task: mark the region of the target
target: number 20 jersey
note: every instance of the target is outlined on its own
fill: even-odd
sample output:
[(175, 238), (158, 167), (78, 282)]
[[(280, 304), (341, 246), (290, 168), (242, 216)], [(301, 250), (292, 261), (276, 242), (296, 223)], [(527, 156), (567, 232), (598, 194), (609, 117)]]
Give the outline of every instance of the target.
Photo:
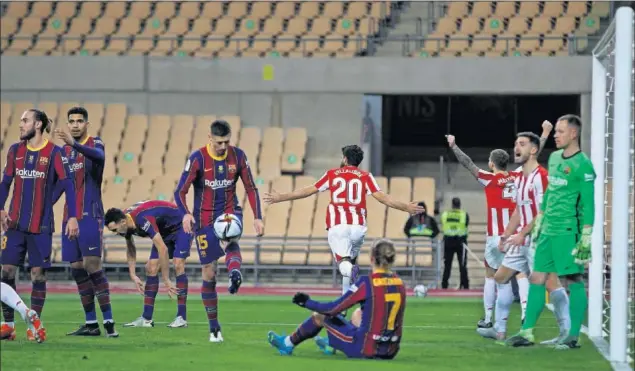
[(380, 191), (378, 184), (372, 174), (353, 166), (346, 166), (329, 170), (313, 185), (321, 192), (330, 190), (331, 196), (326, 215), (326, 230), (336, 225), (366, 225), (367, 212), (366, 205), (366, 195)]
[(484, 186), (484, 190), (486, 195), (487, 211), (487, 236), (499, 236), (503, 234), (513, 212), (515, 208), (516, 189), (515, 180), (521, 174), (517, 171), (512, 172), (495, 174), (480, 170), (478, 173), (478, 180), (480, 184)]

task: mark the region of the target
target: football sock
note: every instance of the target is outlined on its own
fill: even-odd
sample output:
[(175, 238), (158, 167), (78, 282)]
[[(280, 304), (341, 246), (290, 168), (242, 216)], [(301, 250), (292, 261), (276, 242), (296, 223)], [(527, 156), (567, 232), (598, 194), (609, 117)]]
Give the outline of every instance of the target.
[(345, 294), (349, 289), (351, 285), (351, 278), (346, 276), (342, 276), (342, 293)]
[(507, 282), (509, 283), (503, 284), (496, 284), (497, 289), (497, 293), (495, 315), (495, 330), (498, 332), (505, 333), (507, 329), (507, 323), (510, 311), (514, 298), (513, 291), (511, 283)]
[(217, 318), (218, 314), (218, 301), (216, 289), (216, 279), (215, 277), (208, 281), (203, 280), (201, 289), (201, 293), (202, 299), (207, 315), (209, 326), (210, 332), (213, 332), (215, 330), (220, 330), (220, 325)]
[(87, 324), (97, 323), (97, 317), (95, 309), (94, 292), (93, 284), (86, 270), (82, 268), (79, 269), (71, 268), (71, 273), (76, 282), (81, 301), (85, 314), (85, 320)]
[(527, 308), (527, 304), (529, 292), (529, 281), (526, 277), (521, 278), (517, 279), (519, 295), (520, 299), (521, 311), (521, 318), (525, 318), (525, 316)]
[(359, 270), (359, 265), (355, 264), (354, 263), (351, 273), (350, 281), (351, 279), (351, 284), (353, 284), (358, 281), (359, 276), (360, 268)]
[(496, 300), (496, 282), (494, 278), (485, 278), (484, 290), (483, 295), (483, 299), (485, 314), (484, 321), (488, 323), (492, 321), (492, 315)]
[(540, 285), (531, 283), (529, 287), (529, 291), (527, 303), (527, 308), (526, 312), (525, 321), (522, 327), (525, 330), (534, 328), (541, 313), (545, 305), (545, 285)]
[(240, 270), (242, 262), (242, 259), (239, 246), (237, 242), (232, 242), (228, 244), (225, 250), (226, 254), (225, 263), (226, 261), (226, 267), (229, 275), (234, 270)]
[(41, 316), (46, 297), (46, 281), (32, 281), (31, 305), (31, 309), (32, 309), (40, 316)]
[(561, 334), (569, 330), (571, 326), (571, 321), (569, 303), (569, 298), (567, 295), (566, 290), (562, 287), (550, 292), (550, 299), (554, 307), (554, 314), (558, 323)]
[(569, 285), (570, 295), (570, 311), (569, 309), (571, 323), (569, 335), (575, 337), (579, 337), (582, 324), (586, 313), (588, 302), (587, 296), (584, 284), (583, 282), (574, 282)]
[(24, 320), (26, 318), (26, 312), (28, 311), (28, 307), (24, 303), (15, 290), (9, 285), (2, 281), (0, 290), (1, 302), (11, 308), (18, 311)]
[(181, 317), (185, 320), (187, 319), (186, 314), (186, 304), (188, 292), (188, 276), (184, 273), (177, 276), (176, 279), (176, 285), (178, 294), (177, 299), (178, 304), (177, 305), (177, 317)]
[[(293, 346), (297, 346), (299, 344), (303, 341), (315, 337), (321, 331), (322, 327), (317, 324), (314, 317), (311, 316), (303, 322), (288, 338), (288, 340)], [(286, 338), (284, 342), (288, 345)]]
[(153, 276), (147, 276), (146, 279), (144, 294), (144, 304), (142, 317), (147, 320), (152, 320), (153, 316), (154, 307), (155, 299), (157, 295), (159, 288), (159, 279), (157, 275)]
[(109, 287), (109, 283), (102, 269), (97, 271), (92, 273), (91, 272), (90, 277), (93, 284), (94, 288), (103, 317), (104, 323), (109, 322), (113, 322), (113, 318), (110, 299)]
[[(14, 321), (14, 309), (3, 301), (1, 307), (2, 305), (3, 318), (6, 323), (13, 323)], [(5, 284), (12, 288), (15, 292), (16, 287), (15, 280), (15, 278), (10, 279), (5, 277), (3, 274), (1, 281)]]

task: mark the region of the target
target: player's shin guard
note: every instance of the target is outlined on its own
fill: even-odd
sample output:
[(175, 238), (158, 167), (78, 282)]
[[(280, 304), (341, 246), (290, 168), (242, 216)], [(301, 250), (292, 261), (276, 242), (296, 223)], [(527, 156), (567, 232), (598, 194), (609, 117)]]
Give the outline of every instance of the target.
[(529, 293), (529, 282), (528, 278), (524, 277), (517, 279), (519, 295), (520, 299), (521, 309), (521, 318), (525, 318), (527, 306), (528, 297)]
[(496, 282), (494, 278), (485, 278), (485, 281), (483, 295), (483, 302), (485, 315), (484, 320), (485, 323), (488, 323), (492, 322), (492, 317), (494, 308), (496, 301)]
[(541, 313), (544, 308), (545, 304), (545, 285), (540, 285), (531, 283), (529, 288), (529, 292), (528, 299), (525, 321), (522, 327), (523, 330), (530, 329), (534, 328)]
[(514, 299), (512, 287), (510, 282), (503, 284), (495, 284), (498, 291), (497, 294), (495, 312), (495, 330), (499, 333), (506, 333), (507, 327), (507, 323), (511, 307)]
[(318, 335), (322, 328), (318, 324), (313, 316), (311, 316), (301, 324), (285, 341), (290, 341), (293, 346), (296, 346), (302, 342), (306, 340), (314, 337)]
[(178, 304), (177, 305), (177, 313), (176, 317), (181, 317), (185, 320), (187, 320), (186, 313), (186, 306), (188, 291), (188, 276), (184, 273), (176, 277), (177, 297)]
[(158, 276), (147, 276), (146, 281), (144, 295), (144, 307), (142, 317), (147, 320), (152, 320), (153, 316), (154, 307), (155, 299), (157, 295), (159, 288), (159, 280)]
[[(13, 323), (14, 321), (14, 309), (10, 306), (2, 302), (2, 308), (3, 318), (5, 322), (9, 323)], [(16, 287), (15, 278), (11, 278), (11, 279), (7, 277), (3, 274), (1, 280), (1, 281), (9, 286), (14, 290), (16, 290)]]
[(562, 287), (550, 292), (550, 300), (554, 306), (554, 314), (558, 323), (559, 328), (561, 334), (567, 334), (571, 327), (570, 307), (569, 298), (567, 295), (566, 290)]
[(71, 273), (77, 285), (78, 291), (85, 314), (85, 319), (87, 324), (97, 323), (97, 317), (95, 309), (95, 305), (94, 296), (95, 296), (93, 284), (87, 271), (81, 267), (81, 269), (71, 268)]
[(225, 250), (226, 254), (225, 262), (227, 270), (230, 275), (233, 270), (241, 270), (242, 259), (238, 243), (234, 242), (230, 242)]
[(584, 284), (583, 282), (574, 282), (569, 285), (570, 295), (570, 316), (571, 324), (569, 332), (569, 337), (579, 337), (581, 328), (586, 312), (588, 304), (587, 296)]
[(41, 317), (42, 312), (46, 297), (46, 281), (32, 281), (31, 305), (31, 309), (32, 309)]
[(220, 325), (218, 319), (218, 301), (216, 289), (216, 279), (215, 277), (208, 281), (203, 280), (201, 291), (202, 300), (206, 311), (209, 324), (210, 332), (216, 331), (220, 330)]
[(112, 313), (110, 297), (109, 288), (109, 283), (102, 269), (92, 273), (89, 275), (94, 286), (95, 294), (97, 297), (100, 308), (103, 315), (104, 322), (113, 322), (113, 317)]

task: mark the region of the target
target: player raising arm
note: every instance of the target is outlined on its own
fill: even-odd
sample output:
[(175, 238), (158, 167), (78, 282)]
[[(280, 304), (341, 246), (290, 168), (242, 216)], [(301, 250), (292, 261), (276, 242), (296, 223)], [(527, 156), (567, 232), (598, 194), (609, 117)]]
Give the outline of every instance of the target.
[[(182, 221), (183, 215), (175, 204), (170, 202), (157, 200), (148, 200), (139, 202), (124, 210), (112, 208), (107, 211), (105, 218), (105, 224), (109, 230), (126, 238), (127, 252), (127, 260), (131, 279), (136, 285), (138, 290), (144, 294), (144, 306), (142, 316), (130, 323), (124, 324), (124, 327), (154, 327), (153, 315), (155, 298), (158, 292), (159, 282), (158, 272), (160, 271), (169, 296), (176, 294), (178, 298), (177, 313), (175, 319), (168, 327), (176, 328), (181, 327), (187, 327), (186, 306), (188, 281), (185, 272), (185, 261), (189, 255), (192, 238), (190, 234), (185, 233), (182, 227)], [(136, 274), (136, 248), (133, 236), (152, 239), (153, 244), (150, 255), (145, 267), (146, 273), (146, 281), (145, 286)], [(173, 259), (177, 284), (177, 289), (172, 284), (169, 277), (169, 259)]]
[(533, 330), (545, 304), (545, 282), (553, 275), (569, 281), (568, 287), (570, 291), (570, 311), (571, 325), (568, 336), (561, 338), (556, 345), (557, 349), (579, 348), (578, 339), (588, 303), (583, 278), (584, 269), (591, 256), (591, 237), (594, 219), (594, 183), (596, 176), (591, 161), (580, 149), (579, 142), (581, 130), (581, 119), (574, 115), (565, 115), (558, 119), (554, 136), (558, 150), (551, 154), (548, 166), (549, 184), (544, 197), (540, 213), (535, 220), (532, 233), (532, 243), (535, 247), (534, 267), (531, 276), (526, 320), (518, 334), (507, 340), (507, 344), (513, 346), (529, 346), (534, 344)]
[[(217, 318), (218, 310), (218, 302), (216, 288), (216, 268), (217, 260), (226, 254), (225, 262), (230, 278), (229, 293), (233, 294), (237, 293), (242, 282), (240, 249), (237, 241), (222, 241), (226, 246), (224, 251), (214, 229), (214, 221), (223, 214), (233, 214), (242, 222), (242, 210), (236, 194), (236, 184), (239, 178), (242, 180), (251, 207), (254, 214), (254, 228), (258, 236), (263, 235), (264, 231), (259, 194), (245, 153), (237, 147), (230, 146), (231, 132), (230, 126), (226, 121), (216, 120), (210, 124), (209, 144), (196, 150), (190, 155), (174, 195), (176, 203), (183, 214), (183, 227), (186, 232), (195, 234), (202, 271), (203, 282), (201, 292), (210, 327), (210, 342), (222, 342), (221, 328)], [(191, 212), (186, 202), (186, 195), (192, 185), (194, 189), (194, 208)]]
[[(73, 240), (79, 232), (76, 216), (75, 188), (70, 176), (67, 159), (63, 157), (61, 148), (43, 138), (43, 131), (50, 131), (51, 122), (45, 112), (35, 109), (29, 109), (22, 114), (20, 124), (20, 141), (12, 145), (9, 149), (0, 187), (0, 225), (5, 233), (2, 237), (2, 281), (15, 290), (15, 276), (18, 266), (22, 264), (27, 253), (31, 270), (32, 287), (31, 300), (31, 308), (41, 316), (46, 296), (46, 275), (45, 270), (51, 266), (52, 236), (54, 230), (53, 195), (57, 182), (61, 183), (69, 203), (68, 213), (69, 217), (64, 233)], [(14, 310), (3, 305), (4, 324), (1, 331), (5, 333), (14, 327)], [(4, 211), (5, 203), (9, 195), (9, 189), (13, 182), (14, 186), (9, 212)], [(26, 335), (29, 340), (35, 340), (35, 335), (29, 328)]]
[[(372, 273), (367, 276), (361, 276), (342, 297), (332, 302), (324, 303), (314, 301), (306, 293), (297, 293), (293, 298), (293, 303), (313, 311), (312, 315), (299, 326), (291, 336), (282, 336), (271, 331), (267, 334), (269, 343), (278, 350), (281, 355), (291, 355), (295, 347), (309, 338), (315, 338), (317, 345), (322, 352), (329, 355), (341, 350), (348, 358), (392, 359), (398, 354), (402, 335), (406, 298), (406, 292), (404, 284), (398, 276), (390, 270), (396, 258), (396, 251), (392, 241), (382, 239), (375, 242), (371, 249), (371, 257)], [(350, 322), (337, 314), (359, 303), (360, 307), (353, 314)], [(326, 329), (328, 338), (317, 337), (322, 328)]]
[(358, 270), (356, 261), (367, 231), (366, 220), (367, 216), (366, 201), (366, 195), (369, 194), (386, 206), (414, 214), (423, 212), (424, 208), (416, 203), (406, 203), (395, 200), (380, 190), (372, 174), (358, 168), (363, 159), (364, 153), (358, 145), (349, 145), (342, 148), (343, 157), (339, 168), (328, 170), (315, 184), (283, 194), (278, 193), (274, 190), (265, 194), (264, 201), (269, 204), (305, 198), (323, 191), (330, 190), (331, 198), (327, 211), (326, 220), (326, 228), (328, 232), (328, 241), (339, 270), (342, 275), (342, 291), (347, 292), (351, 282), (355, 281)]

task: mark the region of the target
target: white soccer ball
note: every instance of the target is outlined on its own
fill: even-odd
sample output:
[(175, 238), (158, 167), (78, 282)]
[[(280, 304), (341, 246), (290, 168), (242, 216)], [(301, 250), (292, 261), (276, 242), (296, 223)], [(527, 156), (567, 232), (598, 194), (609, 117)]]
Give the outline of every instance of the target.
[(426, 297), (427, 295), (428, 289), (425, 285), (421, 284), (420, 285), (416, 285), (414, 289), (414, 295), (417, 297)]
[(220, 240), (225, 241), (232, 242), (236, 241), (241, 237), (242, 233), (242, 224), (240, 220), (236, 215), (230, 214), (223, 214), (216, 219), (214, 223), (214, 230), (216, 235)]

